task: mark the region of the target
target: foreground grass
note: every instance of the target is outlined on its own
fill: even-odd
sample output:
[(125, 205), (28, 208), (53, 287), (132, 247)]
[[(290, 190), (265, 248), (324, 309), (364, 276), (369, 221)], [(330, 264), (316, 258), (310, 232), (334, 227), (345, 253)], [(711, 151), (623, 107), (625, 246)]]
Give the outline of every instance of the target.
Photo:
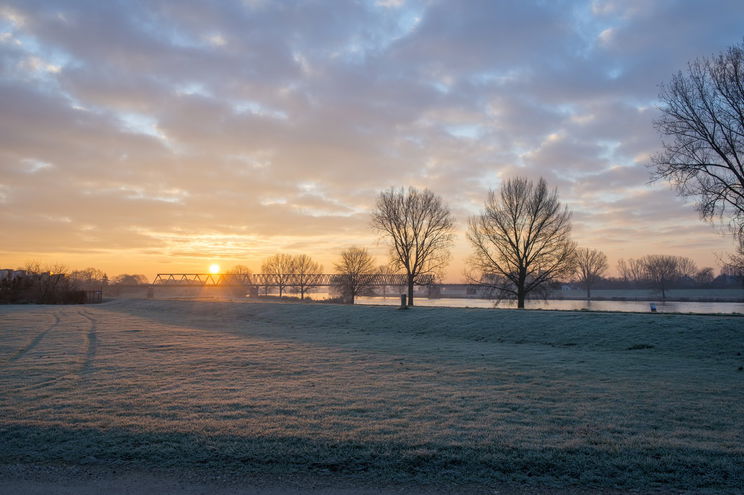
[(735, 492), (744, 482), (744, 357), (744, 318), (734, 317), (421, 308), (403, 312), (387, 307), (355, 307), (282, 304), (239, 304), (174, 301), (126, 301), (91, 307), (0, 307), (0, 462), (122, 465), (149, 468), (188, 468), (237, 473), (343, 473), (370, 480), (430, 483), (531, 483), (537, 485), (631, 489), (670, 488), (694, 491)]

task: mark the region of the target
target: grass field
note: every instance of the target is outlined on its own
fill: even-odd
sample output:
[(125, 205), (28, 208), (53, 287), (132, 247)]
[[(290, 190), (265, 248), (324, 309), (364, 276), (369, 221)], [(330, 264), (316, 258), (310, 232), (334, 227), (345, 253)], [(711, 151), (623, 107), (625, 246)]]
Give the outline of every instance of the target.
[(179, 468), (233, 473), (336, 473), (364, 480), (424, 484), (513, 484), (521, 486), (735, 493), (744, 485), (744, 325), (743, 317), (425, 308), (399, 311), (390, 307), (129, 300), (90, 306), (0, 306), (0, 464), (116, 466), (141, 470)]

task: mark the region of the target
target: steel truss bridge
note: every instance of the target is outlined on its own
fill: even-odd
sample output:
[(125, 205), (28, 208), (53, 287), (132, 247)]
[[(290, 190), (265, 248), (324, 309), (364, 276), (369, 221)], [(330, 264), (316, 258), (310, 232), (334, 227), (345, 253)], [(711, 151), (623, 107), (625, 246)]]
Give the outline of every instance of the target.
[[(346, 275), (338, 274), (220, 274), (178, 273), (158, 273), (153, 281), (152, 287), (243, 287), (247, 288), (270, 287), (291, 287), (295, 286), (316, 287), (340, 285), (345, 282)], [(359, 281), (364, 285), (374, 287), (403, 286), (407, 285), (406, 274), (360, 274)], [(433, 281), (433, 275), (419, 276), (416, 285), (431, 285)]]

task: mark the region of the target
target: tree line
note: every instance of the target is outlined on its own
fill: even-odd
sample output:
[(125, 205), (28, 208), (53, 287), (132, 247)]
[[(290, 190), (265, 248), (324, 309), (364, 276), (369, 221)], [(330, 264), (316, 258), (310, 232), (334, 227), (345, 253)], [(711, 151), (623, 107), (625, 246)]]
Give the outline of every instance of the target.
[[(740, 276), (744, 273), (744, 45), (743, 41), (720, 54), (690, 62), (686, 72), (679, 71), (668, 83), (662, 84), (659, 96), (661, 114), (654, 124), (662, 139), (662, 151), (652, 156), (653, 178), (671, 181), (681, 195), (698, 198), (697, 208), (703, 219), (712, 220), (726, 216), (738, 245), (735, 253), (728, 258), (724, 269)], [(526, 296), (544, 293), (551, 283), (577, 272), (590, 298), (591, 288), (606, 269), (606, 257), (592, 249), (578, 248), (570, 238), (570, 212), (559, 204), (556, 189), (550, 191), (542, 178), (535, 182), (521, 177), (506, 180), (500, 190), (489, 192), (482, 212), (469, 220), (467, 236), (474, 250), (469, 262), (471, 281), (490, 288), (495, 297), (516, 299), (518, 308), (523, 308)], [(388, 238), (392, 261), (407, 274), (409, 302), (413, 303), (413, 283), (422, 273), (435, 272), (446, 263), (452, 236), (453, 221), (448, 208), (429, 191), (391, 189), (378, 197), (372, 225)], [(694, 263), (686, 258), (662, 255), (649, 255), (637, 260), (630, 260), (618, 267), (624, 278), (650, 283), (665, 297), (667, 288), (675, 281), (694, 276), (701, 280), (710, 278), (712, 270), (706, 268), (693, 274)]]
[[(396, 269), (388, 265), (375, 266), (374, 259), (366, 248), (353, 246), (343, 250), (334, 264), (334, 269), (337, 276), (332, 279), (332, 287), (341, 297), (344, 302), (353, 304), (357, 296), (372, 294), (372, 275), (381, 276), (388, 276), (398, 273)], [(265, 259), (261, 265), (261, 273), (272, 276), (272, 286), (278, 288), (280, 298), (288, 291), (299, 294), (301, 300), (305, 300), (307, 293), (321, 284), (323, 271), (323, 266), (304, 253), (295, 255), (279, 253)], [(252, 274), (251, 269), (243, 265), (236, 265), (225, 273), (245, 276)], [(268, 285), (265, 289), (268, 294)]]
[[(608, 267), (606, 255), (598, 250), (578, 246), (571, 238), (571, 212), (559, 202), (557, 188), (550, 189), (543, 177), (535, 181), (522, 177), (505, 179), (499, 190), (488, 191), (482, 211), (468, 219), (467, 236), (473, 250), (468, 260), (467, 282), (480, 286), (495, 300), (512, 299), (523, 309), (527, 298), (546, 297), (549, 290), (558, 283), (573, 280), (586, 289), (587, 298), (591, 298), (591, 290), (603, 280)], [(333, 279), (334, 287), (346, 302), (354, 303), (355, 297), (371, 293), (371, 274), (405, 274), (408, 306), (414, 306), (414, 285), (440, 277), (449, 260), (455, 225), (451, 211), (441, 198), (429, 190), (389, 188), (379, 194), (371, 218), (371, 225), (388, 244), (390, 263), (377, 268), (367, 249), (354, 246), (343, 250), (333, 266), (338, 276)], [(620, 279), (635, 286), (653, 287), (665, 298), (667, 290), (682, 279), (710, 282), (713, 277), (712, 268), (698, 269), (690, 258), (666, 255), (649, 255), (638, 259), (619, 260), (617, 267)], [(261, 266), (261, 272), (272, 276), (272, 285), (277, 287), (281, 298), (289, 289), (305, 300), (307, 293), (321, 283), (322, 265), (305, 254), (294, 255), (279, 253), (265, 259)], [(110, 281), (105, 273), (95, 268), (71, 271), (61, 266), (47, 267), (48, 272), (65, 274), (68, 286), (80, 289), (146, 283), (146, 277), (139, 275), (119, 275)], [(237, 265), (226, 273), (251, 274), (249, 267)], [(28, 273), (41, 273), (44, 269), (32, 262), (25, 268)]]
[[(607, 281), (604, 276), (608, 268), (607, 256), (599, 250), (578, 246), (571, 239), (570, 211), (559, 202), (557, 189), (549, 189), (544, 179), (532, 180), (522, 177), (504, 180), (500, 189), (489, 191), (481, 212), (468, 219), (467, 236), (473, 250), (468, 261), (468, 281), (483, 288), (496, 300), (514, 299), (518, 308), (524, 308), (526, 298), (547, 297), (548, 291), (558, 283), (573, 281), (586, 290), (587, 298), (591, 299), (591, 291), (598, 283)], [(449, 208), (432, 191), (389, 189), (379, 195), (372, 223), (388, 242), (392, 263), (407, 275), (409, 304), (413, 304), (413, 285), (422, 274), (439, 274), (449, 256), (454, 224)], [(620, 276), (614, 283), (624, 282), (624, 288), (653, 288), (665, 299), (670, 288), (695, 284), (701, 287), (713, 283), (713, 269), (709, 267), (699, 269), (690, 258), (668, 255), (648, 255), (637, 259), (619, 260), (617, 269)], [(723, 270), (740, 278), (744, 273), (744, 266), (728, 261)]]

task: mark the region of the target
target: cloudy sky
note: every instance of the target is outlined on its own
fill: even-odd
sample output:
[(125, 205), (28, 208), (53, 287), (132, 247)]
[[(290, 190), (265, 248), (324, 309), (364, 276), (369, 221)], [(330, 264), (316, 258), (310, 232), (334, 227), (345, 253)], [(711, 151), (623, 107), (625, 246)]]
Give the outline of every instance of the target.
[(0, 1), (0, 265), (15, 267), (30, 259), (104, 268), (109, 274), (205, 271), (209, 263), (260, 265), (261, 260), (274, 252), (308, 253), (330, 268), (340, 249), (355, 244), (369, 247), (382, 264), (386, 251), (369, 228), (369, 214), (378, 191), (393, 186), (427, 187), (443, 196), (455, 214), (459, 230), (448, 280), (460, 279), (469, 250), (463, 231), (468, 216), (478, 212), (488, 191), (511, 176), (545, 177), (573, 211), (573, 235), (580, 245), (605, 250), (613, 267), (617, 258), (669, 253), (693, 257), (700, 265), (716, 265), (716, 255), (731, 249), (732, 241), (710, 225), (701, 222), (689, 201), (680, 200), (667, 184), (649, 184), (648, 159), (661, 145), (652, 123), (657, 113), (658, 86), (695, 57), (712, 55), (743, 39), (744, 4), (741, 0), (493, 1), (484, 0), (232, 1)]

